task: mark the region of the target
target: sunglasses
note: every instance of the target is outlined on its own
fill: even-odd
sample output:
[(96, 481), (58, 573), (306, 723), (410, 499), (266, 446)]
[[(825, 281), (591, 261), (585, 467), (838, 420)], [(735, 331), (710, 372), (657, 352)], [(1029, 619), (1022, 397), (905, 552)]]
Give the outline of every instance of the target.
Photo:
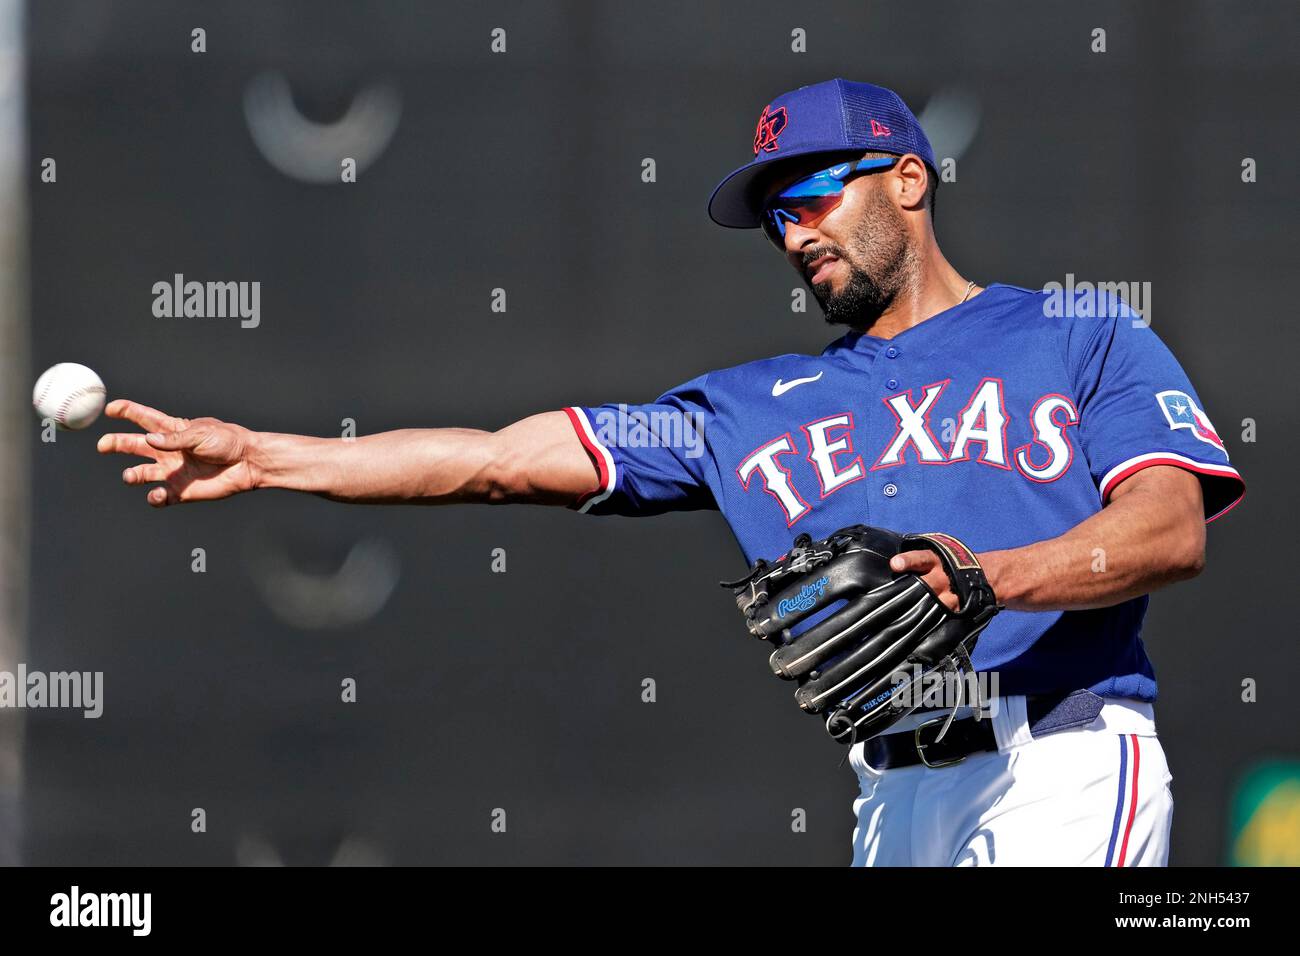
[(855, 177), (891, 168), (898, 163), (899, 157), (865, 159), (838, 164), (813, 174), (792, 184), (772, 199), (764, 209), (760, 221), (764, 232), (775, 245), (784, 250), (786, 223), (795, 223), (812, 229), (842, 202), (844, 189), (848, 182)]

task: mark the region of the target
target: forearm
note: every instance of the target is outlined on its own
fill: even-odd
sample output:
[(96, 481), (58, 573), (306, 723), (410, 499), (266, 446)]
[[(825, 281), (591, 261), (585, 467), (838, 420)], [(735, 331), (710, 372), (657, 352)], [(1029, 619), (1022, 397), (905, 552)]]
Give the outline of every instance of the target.
[(1159, 475), (1113, 500), (1104, 509), (1061, 536), (1019, 548), (985, 553), (979, 555), (998, 600), (1010, 608), (1024, 610), (1069, 610), (1110, 606), (1198, 574), (1204, 565), (1205, 532), (1200, 492), (1193, 475)]
[(485, 475), (490, 466), (489, 433), (455, 428), (398, 430), (349, 440), (273, 433), (254, 433), (248, 458), (257, 488), (276, 488), (314, 493), (334, 500), (377, 503), (422, 501), (447, 502), (490, 499), (492, 485)]
[(461, 428), (405, 429), (345, 440), (257, 432), (250, 442), (249, 459), (256, 487), (289, 489), (316, 494), (337, 501), (364, 503), (497, 503), (520, 502), (566, 505), (594, 484), (594, 470), (563, 417), (559, 412), (535, 416), (496, 432)]

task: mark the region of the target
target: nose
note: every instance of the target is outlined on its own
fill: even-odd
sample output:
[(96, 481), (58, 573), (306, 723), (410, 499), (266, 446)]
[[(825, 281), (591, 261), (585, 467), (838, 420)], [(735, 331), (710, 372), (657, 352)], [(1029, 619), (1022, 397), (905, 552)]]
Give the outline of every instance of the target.
[(788, 222), (785, 226), (785, 234), (784, 238), (785, 250), (788, 255), (800, 255), (803, 249), (810, 245), (815, 244), (820, 240), (820, 233), (814, 228), (801, 225), (797, 223)]

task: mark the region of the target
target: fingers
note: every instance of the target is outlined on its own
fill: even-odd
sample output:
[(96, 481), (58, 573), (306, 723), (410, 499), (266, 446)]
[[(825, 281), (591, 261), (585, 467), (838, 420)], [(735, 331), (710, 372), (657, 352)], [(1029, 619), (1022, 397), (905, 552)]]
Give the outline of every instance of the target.
[(102, 454), (118, 453), (134, 455), (147, 458), (156, 458), (155, 451), (146, 443), (144, 435), (136, 433), (109, 433), (101, 436), (97, 443), (97, 450)]
[(939, 556), (928, 550), (918, 550), (901, 553), (890, 559), (890, 569), (899, 573), (910, 571), (922, 576), (940, 565)]
[[(154, 463), (133, 466), (124, 470), (121, 477), (125, 484), (132, 485), (148, 484), (154, 482), (166, 482), (172, 471), (168, 466)], [(150, 489), (146, 495), (146, 502), (153, 507), (160, 508), (181, 503), (182, 499), (178, 491), (170, 484), (163, 484)]]
[(208, 430), (203, 428), (183, 428), (179, 430), (152, 431), (144, 437), (149, 447), (159, 450), (186, 450), (196, 448), (208, 435)]
[(104, 413), (111, 418), (128, 420), (149, 432), (172, 431), (183, 429), (186, 424), (184, 420), (167, 415), (160, 411), (138, 403), (123, 399), (118, 399), (109, 403)]
[[(156, 409), (124, 399), (117, 399), (106, 405), (105, 414), (111, 418), (129, 421), (145, 430), (148, 434), (116, 433), (102, 435), (97, 443), (97, 450), (103, 454), (122, 453), (148, 458), (155, 461), (126, 468), (122, 474), (123, 482), (130, 485), (166, 482), (175, 469), (157, 462), (157, 451), (193, 449), (208, 436), (208, 428), (192, 427), (189, 420), (168, 415)], [(179, 490), (168, 483), (152, 487), (146, 494), (146, 501), (151, 507), (162, 508), (181, 503), (183, 499)]]
[(960, 604), (959, 598), (951, 588), (951, 583), (945, 570), (941, 566), (921, 577), (934, 592), (944, 606), (951, 612), (956, 612)]
[(148, 504), (156, 508), (162, 508), (171, 505), (180, 503), (180, 499), (170, 488), (163, 486), (152, 488), (147, 494), (146, 499)]
[(154, 463), (156, 464), (143, 464), (130, 467), (124, 470), (122, 474), (122, 481), (128, 485), (143, 484), (153, 482), (165, 481), (171, 471), (170, 467)]
[[(97, 444), (97, 450), (102, 453), (127, 453), (149, 458), (156, 458), (156, 451), (191, 449), (198, 446), (209, 434), (207, 428), (189, 427), (181, 422), (176, 428), (152, 430), (146, 435), (130, 433), (113, 433), (102, 435)], [(170, 419), (175, 423), (181, 420)]]
[(902, 552), (890, 559), (890, 568), (897, 573), (911, 572), (921, 577), (948, 610), (956, 612), (961, 602), (951, 587), (951, 583), (938, 555), (928, 550)]

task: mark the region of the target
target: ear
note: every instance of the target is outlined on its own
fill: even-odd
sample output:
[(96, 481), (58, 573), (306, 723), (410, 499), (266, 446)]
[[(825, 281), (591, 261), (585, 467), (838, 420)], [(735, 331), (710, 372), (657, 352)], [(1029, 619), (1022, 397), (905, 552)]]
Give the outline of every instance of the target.
[(923, 160), (911, 153), (904, 155), (892, 171), (892, 179), (896, 189), (896, 199), (901, 206), (908, 210), (922, 210), (930, 173)]

